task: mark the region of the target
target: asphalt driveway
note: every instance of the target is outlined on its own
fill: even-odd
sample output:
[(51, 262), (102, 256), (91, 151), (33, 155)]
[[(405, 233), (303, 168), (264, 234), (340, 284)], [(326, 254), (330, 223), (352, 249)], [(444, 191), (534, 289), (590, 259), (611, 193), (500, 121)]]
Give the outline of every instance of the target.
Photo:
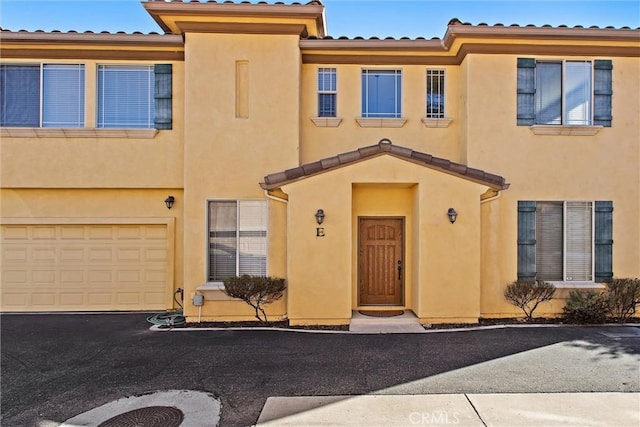
[(76, 415), (114, 400), (155, 390), (183, 389), (203, 391), (217, 396), (222, 402), (221, 425), (250, 425), (255, 423), (267, 398), (273, 396), (355, 395), (360, 394), (589, 392), (594, 391), (640, 392), (640, 333), (633, 327), (548, 327), (495, 329), (467, 332), (446, 332), (422, 334), (364, 335), (242, 330), (238, 331), (152, 332), (145, 320), (146, 314), (78, 314), (4, 315), (0, 316), (2, 426), (39, 426), (56, 425)]

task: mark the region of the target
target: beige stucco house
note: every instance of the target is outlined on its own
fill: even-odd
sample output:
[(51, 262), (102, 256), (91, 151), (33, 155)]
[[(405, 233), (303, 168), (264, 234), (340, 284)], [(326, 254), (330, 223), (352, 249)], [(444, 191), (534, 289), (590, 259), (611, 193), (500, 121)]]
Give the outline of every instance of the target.
[[(324, 6), (318, 1), (300, 4), (150, 1), (141, 4), (166, 33), (150, 34), (0, 31), (1, 311), (74, 311), (163, 310), (175, 307), (174, 294), (184, 289), (184, 312), (188, 320), (251, 320), (251, 308), (220, 291), (224, 277), (243, 274), (285, 277), (289, 287), (283, 299), (267, 307), (271, 319), (289, 319), (292, 324), (348, 324), (354, 309), (410, 309), (423, 323), (476, 322), (478, 318), (514, 316), (519, 312), (502, 298), (506, 285), (519, 278), (551, 281), (560, 289), (555, 300), (539, 309), (540, 314), (559, 314), (568, 290), (600, 288), (609, 277), (640, 277), (640, 29), (470, 25), (452, 19), (442, 39), (335, 39), (325, 34)], [(195, 295), (205, 296), (203, 306), (194, 305)]]

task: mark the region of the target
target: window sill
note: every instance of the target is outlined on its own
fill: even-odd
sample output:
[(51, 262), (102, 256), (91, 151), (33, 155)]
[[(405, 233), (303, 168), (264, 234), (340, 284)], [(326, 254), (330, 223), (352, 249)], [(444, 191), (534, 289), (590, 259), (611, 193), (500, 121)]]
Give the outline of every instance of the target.
[(311, 120), (315, 125), (317, 127), (338, 127), (342, 121), (344, 119), (337, 117), (312, 117)]
[(403, 127), (407, 120), (406, 118), (356, 118), (356, 121), (360, 127), (367, 128), (399, 128)]
[(529, 127), (535, 135), (551, 135), (574, 136), (592, 136), (598, 133), (604, 126), (574, 126), (552, 125), (534, 125)]
[(9, 138), (120, 138), (143, 139), (153, 139), (159, 131), (156, 129), (122, 129), (100, 128), (50, 128), (28, 127), (0, 127), (0, 137)]
[(421, 120), (425, 127), (432, 128), (445, 128), (449, 127), (450, 123), (452, 122), (452, 118), (422, 118)]
[(214, 282), (212, 283), (207, 283), (196, 288), (197, 291), (204, 295), (205, 300), (214, 301), (231, 301), (236, 299), (229, 296), (224, 293), (224, 285), (219, 282)]
[(600, 283), (592, 282), (581, 282), (575, 281), (577, 282), (567, 281), (552, 281), (548, 282), (552, 284), (558, 289), (576, 289), (593, 290), (597, 290), (604, 289), (605, 285)]

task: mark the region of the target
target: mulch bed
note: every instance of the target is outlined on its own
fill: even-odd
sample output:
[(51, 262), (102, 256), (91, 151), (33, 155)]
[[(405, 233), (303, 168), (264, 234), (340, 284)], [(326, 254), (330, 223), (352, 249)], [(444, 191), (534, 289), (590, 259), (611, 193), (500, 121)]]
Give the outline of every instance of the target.
[[(349, 331), (349, 325), (323, 325), (291, 326), (288, 320), (264, 322), (252, 321), (218, 322), (192, 322), (169, 326), (161, 326), (162, 329), (175, 328), (254, 328), (258, 327), (275, 328), (283, 328), (305, 330)], [(529, 322), (522, 318), (490, 318), (486, 319), (479, 319), (479, 323), (447, 323), (441, 324), (425, 325), (425, 329), (429, 330), (446, 329), (469, 328), (485, 326), (506, 325), (539, 325), (550, 324), (564, 325), (569, 324), (561, 318), (535, 318)], [(627, 323), (640, 323), (640, 318), (635, 317), (629, 320)]]

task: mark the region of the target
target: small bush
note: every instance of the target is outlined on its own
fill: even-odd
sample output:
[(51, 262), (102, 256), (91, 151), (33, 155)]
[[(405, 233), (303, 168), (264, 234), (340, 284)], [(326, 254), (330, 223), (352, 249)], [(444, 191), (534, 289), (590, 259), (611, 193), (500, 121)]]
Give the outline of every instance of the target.
[(540, 303), (551, 300), (555, 293), (555, 285), (542, 281), (533, 282), (515, 281), (508, 285), (504, 293), (505, 299), (523, 311), (528, 321), (533, 320), (533, 313)]
[(622, 278), (614, 278), (611, 282), (607, 283), (605, 293), (610, 316), (614, 320), (621, 323), (625, 322), (635, 315), (636, 309), (636, 305), (640, 303), (640, 279)]
[(607, 298), (602, 294), (597, 293), (593, 291), (581, 291), (575, 290), (570, 292), (568, 301), (563, 309), (563, 316), (568, 323), (587, 324), (592, 324), (603, 323), (606, 321), (608, 309)]
[[(276, 301), (282, 297), (286, 286), (285, 279), (259, 276), (243, 275), (239, 277), (233, 277), (223, 280), (225, 294), (231, 297), (241, 299), (249, 305), (254, 308), (256, 318), (263, 323), (268, 321), (263, 305)], [(260, 317), (260, 312), (264, 318)]]

